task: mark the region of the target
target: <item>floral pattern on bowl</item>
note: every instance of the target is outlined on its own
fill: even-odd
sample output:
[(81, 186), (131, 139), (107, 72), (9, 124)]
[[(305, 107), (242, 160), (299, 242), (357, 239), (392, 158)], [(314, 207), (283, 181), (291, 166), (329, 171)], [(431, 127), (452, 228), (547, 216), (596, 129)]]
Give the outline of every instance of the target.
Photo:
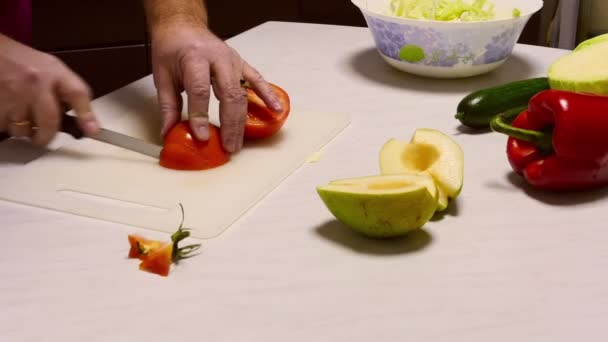
[(458, 65), (478, 65), (494, 63), (508, 58), (525, 25), (525, 20), (513, 25), (507, 25), (497, 30), (468, 30), (450, 31), (427, 27), (396, 23), (367, 15), (365, 17), (378, 49), (382, 54), (392, 59), (403, 62), (429, 66), (450, 67)]

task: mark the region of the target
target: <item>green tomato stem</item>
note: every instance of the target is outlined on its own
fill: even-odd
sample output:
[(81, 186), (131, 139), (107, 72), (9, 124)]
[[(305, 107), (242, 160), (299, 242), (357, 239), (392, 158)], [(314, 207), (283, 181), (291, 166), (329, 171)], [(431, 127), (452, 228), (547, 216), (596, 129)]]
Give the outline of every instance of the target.
[(188, 229), (183, 227), (184, 219), (184, 211), (183, 206), (180, 202), (180, 206), (182, 217), (178, 230), (171, 235), (171, 239), (173, 243), (173, 247), (172, 258), (173, 262), (178, 263), (180, 260), (194, 256), (190, 254), (197, 250), (201, 247), (201, 244), (193, 244), (185, 246), (180, 248), (178, 245), (180, 241), (190, 236)]

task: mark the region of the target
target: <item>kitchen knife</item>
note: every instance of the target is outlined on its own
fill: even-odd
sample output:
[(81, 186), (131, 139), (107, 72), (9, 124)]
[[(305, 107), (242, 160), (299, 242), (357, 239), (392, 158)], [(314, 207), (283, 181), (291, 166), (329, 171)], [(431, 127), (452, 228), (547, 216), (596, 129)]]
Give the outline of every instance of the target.
[[(162, 146), (150, 143), (127, 135), (103, 128), (101, 128), (99, 133), (94, 136), (86, 136), (89, 138), (117, 146), (159, 159)], [(81, 139), (85, 136), (78, 124), (76, 117), (64, 113), (62, 119), (60, 130), (70, 135), (76, 139)], [(0, 132), (0, 141), (10, 138), (10, 135), (5, 132)]]

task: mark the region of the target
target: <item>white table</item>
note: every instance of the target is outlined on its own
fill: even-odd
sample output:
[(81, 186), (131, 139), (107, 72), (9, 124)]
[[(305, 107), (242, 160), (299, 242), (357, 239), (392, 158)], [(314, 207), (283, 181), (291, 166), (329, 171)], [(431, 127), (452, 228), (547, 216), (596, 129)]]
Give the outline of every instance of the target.
[[(0, 341), (170, 341), (336, 341), (605, 341), (608, 336), (608, 236), (606, 191), (560, 198), (522, 190), (510, 172), (504, 151), (506, 137), (495, 133), (463, 134), (452, 114), (462, 95), (476, 88), (543, 74), (550, 62), (567, 51), (518, 45), (512, 58), (498, 71), (475, 79), (443, 81), (418, 78), (393, 70), (378, 57), (367, 29), (269, 22), (228, 42), (271, 80), (289, 89), (295, 107), (305, 110), (347, 111), (352, 114), (352, 124), (324, 149), (321, 162), (303, 166), (219, 238), (204, 242), (202, 254), (174, 267), (168, 279), (137, 270), (137, 262), (126, 258), (128, 233), (139, 232), (150, 237), (168, 238), (164, 234), (5, 202), (0, 202)], [(408, 139), (418, 127), (432, 127), (454, 135), (466, 153), (465, 185), (461, 196), (448, 214), (408, 239), (379, 242), (360, 237), (334, 221), (315, 193), (315, 187), (332, 179), (378, 173), (377, 157), (382, 143), (390, 137)]]

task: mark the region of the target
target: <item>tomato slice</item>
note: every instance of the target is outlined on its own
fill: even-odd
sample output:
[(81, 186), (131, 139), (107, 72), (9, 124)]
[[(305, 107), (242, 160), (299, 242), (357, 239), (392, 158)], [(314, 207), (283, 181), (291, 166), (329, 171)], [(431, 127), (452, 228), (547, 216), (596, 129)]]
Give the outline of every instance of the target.
[(128, 258), (136, 258), (141, 261), (139, 267), (142, 270), (165, 276), (169, 275), (169, 270), (172, 263), (173, 243), (162, 242), (157, 240), (150, 240), (136, 234), (132, 234), (128, 236), (130, 246)]
[(152, 251), (158, 248), (162, 245), (161, 241), (147, 239), (139, 235), (135, 234), (130, 234), (132, 235), (128, 235), (128, 239), (130, 246), (128, 257), (133, 258), (143, 259)]
[(153, 250), (144, 258), (142, 260), (139, 266), (139, 269), (142, 270), (160, 275), (161, 276), (167, 276), (169, 273), (171, 265), (173, 261), (172, 257), (174, 245), (172, 242), (168, 242)]
[(271, 137), (281, 129), (288, 117), (290, 112), (290, 99), (288, 95), (283, 89), (276, 85), (270, 84), (275, 93), (278, 97), (283, 107), (283, 111), (279, 113), (274, 112), (266, 106), (260, 97), (250, 88), (247, 89), (248, 97), (248, 107), (247, 120), (245, 128), (244, 136), (246, 140), (253, 140)]
[(224, 149), (222, 145), (219, 128), (213, 125), (209, 124), (209, 139), (206, 141), (201, 141), (195, 138), (190, 128), (188, 120), (184, 120), (173, 127), (166, 136), (163, 148), (161, 152), (159, 164), (164, 167), (179, 170), (204, 170), (220, 166), (229, 161), (229, 155)]

